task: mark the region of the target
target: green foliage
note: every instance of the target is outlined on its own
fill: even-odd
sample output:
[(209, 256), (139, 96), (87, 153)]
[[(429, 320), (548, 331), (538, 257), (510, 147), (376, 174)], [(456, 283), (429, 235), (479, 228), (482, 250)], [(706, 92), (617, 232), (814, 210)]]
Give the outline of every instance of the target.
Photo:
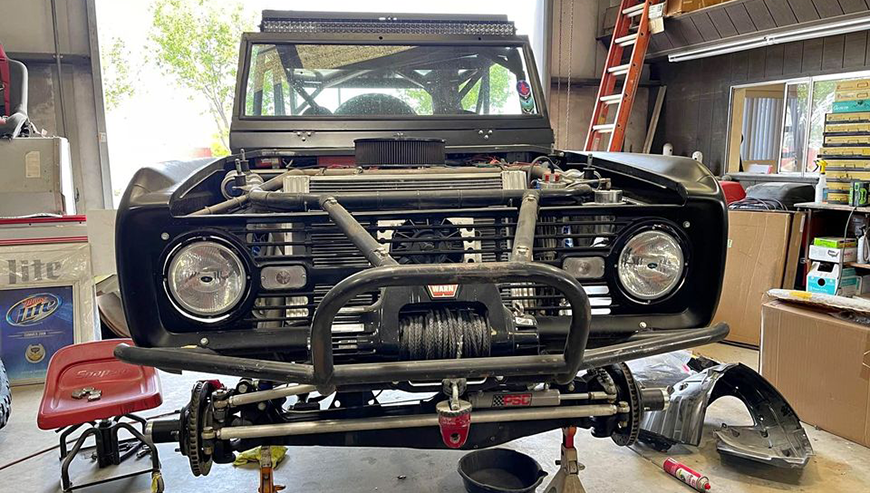
[(174, 79), (175, 83), (187, 89), (197, 96), (204, 97), (217, 127), (222, 147), (227, 148), (237, 66), (239, 40), (243, 31), (252, 30), (253, 20), (246, 15), (241, 3), (212, 0), (155, 0), (152, 6), (153, 24), (149, 39), (153, 44), (157, 64), (164, 74)]
[(113, 38), (107, 50), (101, 52), (101, 62), (104, 93), (104, 101), (106, 108), (110, 111), (115, 109), (125, 100), (135, 95), (136, 88), (132, 81), (137, 77), (131, 76), (129, 66), (130, 52), (121, 38)]
[[(506, 68), (495, 63), (490, 69), (489, 77), (490, 85), (490, 114), (499, 114), (503, 112), (508, 99), (513, 93), (510, 87), (513, 77)], [(402, 99), (412, 107), (418, 115), (433, 115), (433, 104), (431, 95), (425, 89), (406, 89), (402, 95)], [(475, 112), (483, 80), (478, 80), (462, 99), (461, 106), (464, 110)]]
[[(513, 94), (510, 85), (513, 77), (505, 67), (496, 64), (491, 67), (489, 76), (490, 84), (490, 114), (498, 114), (503, 112), (506, 103), (509, 97)], [(463, 109), (475, 112), (480, 92), (480, 88), (482, 81), (478, 81), (462, 100), (461, 104)]]
[(407, 89), (401, 96), (401, 98), (412, 107), (417, 115), (431, 115), (433, 112), (433, 105), (431, 96), (425, 89)]
[(230, 150), (224, 142), (226, 136), (217, 132), (212, 135), (212, 140), (210, 144), (210, 148), (212, 153), (212, 156), (217, 157), (222, 157), (230, 155)]

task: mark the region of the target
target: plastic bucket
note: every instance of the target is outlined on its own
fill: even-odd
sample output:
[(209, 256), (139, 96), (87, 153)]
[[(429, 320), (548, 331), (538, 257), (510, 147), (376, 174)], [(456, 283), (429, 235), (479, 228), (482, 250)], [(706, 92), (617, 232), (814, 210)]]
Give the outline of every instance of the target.
[(464, 456), (459, 462), (458, 471), (463, 480), (466, 490), (470, 493), (531, 493), (537, 488), (547, 474), (534, 459), (524, 454), (509, 449), (487, 449), (472, 452)]

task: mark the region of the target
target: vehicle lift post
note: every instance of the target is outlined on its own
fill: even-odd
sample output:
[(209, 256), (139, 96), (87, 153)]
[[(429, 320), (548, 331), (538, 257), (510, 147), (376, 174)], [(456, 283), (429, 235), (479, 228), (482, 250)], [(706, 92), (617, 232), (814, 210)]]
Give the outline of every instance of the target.
[(579, 472), (586, 467), (578, 461), (578, 454), (577, 450), (574, 446), (574, 437), (578, 428), (571, 426), (562, 429), (563, 442), (561, 448), (561, 459), (557, 464), (561, 466), (559, 470), (545, 489), (545, 493), (586, 493), (579, 477)]

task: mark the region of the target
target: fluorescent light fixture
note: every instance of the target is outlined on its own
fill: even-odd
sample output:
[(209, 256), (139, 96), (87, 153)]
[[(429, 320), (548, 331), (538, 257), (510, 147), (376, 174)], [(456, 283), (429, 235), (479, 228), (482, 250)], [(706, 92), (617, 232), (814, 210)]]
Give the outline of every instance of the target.
[(870, 19), (864, 17), (845, 21), (825, 23), (781, 33), (767, 35), (762, 37), (754, 37), (728, 43), (723, 43), (711, 46), (668, 55), (669, 62), (679, 62), (733, 53), (773, 45), (862, 31), (870, 29)]
[(679, 62), (733, 53), (761, 47), (768, 46), (768, 42), (762, 37), (760, 38), (753, 38), (730, 43), (725, 43), (695, 50), (691, 50), (669, 55), (668, 58), (670, 62)]

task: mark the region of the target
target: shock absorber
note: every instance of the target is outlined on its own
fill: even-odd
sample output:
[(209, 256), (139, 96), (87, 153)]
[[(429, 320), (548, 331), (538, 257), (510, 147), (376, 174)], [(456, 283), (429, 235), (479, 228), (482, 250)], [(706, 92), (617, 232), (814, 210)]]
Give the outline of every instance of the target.
[(565, 402), (572, 401), (583, 401), (602, 400), (615, 401), (616, 395), (601, 391), (579, 393), (563, 394), (558, 390), (554, 389), (545, 389), (547, 390), (518, 391), (477, 392), (469, 395), (469, 401), (474, 408), (497, 408), (558, 406)]

